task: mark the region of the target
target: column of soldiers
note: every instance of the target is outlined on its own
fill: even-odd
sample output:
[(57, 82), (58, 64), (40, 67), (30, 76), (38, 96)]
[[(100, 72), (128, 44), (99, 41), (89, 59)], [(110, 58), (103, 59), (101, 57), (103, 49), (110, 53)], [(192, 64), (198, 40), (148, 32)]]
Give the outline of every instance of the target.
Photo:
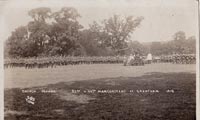
[(195, 55), (189, 54), (191, 55), (183, 54), (182, 55), (176, 54), (178, 55), (174, 55), (172, 58), (173, 62), (172, 60), (172, 63), (177, 64), (195, 64), (196, 63), (196, 59)]
[(4, 64), (4, 68), (20, 67), (24, 67), (28, 69), (33, 68), (48, 68), (48, 67), (52, 68), (58, 66), (70, 65), (87, 64), (110, 64), (123, 63), (123, 58), (118, 56), (116, 57), (110, 56), (106, 56), (108, 57), (51, 57), (35, 58), (17, 59), (5, 59)]
[(196, 58), (195, 54), (175, 54), (173, 55), (161, 56), (161, 62), (169, 63), (178, 64), (195, 64), (196, 62)]
[(172, 63), (173, 59), (172, 60), (173, 56), (171, 55), (164, 55), (163, 57), (163, 54), (160, 58), (160, 62), (165, 63)]

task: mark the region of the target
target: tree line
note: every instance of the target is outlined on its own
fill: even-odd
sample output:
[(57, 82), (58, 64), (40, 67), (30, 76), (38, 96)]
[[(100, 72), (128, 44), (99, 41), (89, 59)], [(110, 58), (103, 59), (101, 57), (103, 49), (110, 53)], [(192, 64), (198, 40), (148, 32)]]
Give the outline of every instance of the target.
[(174, 52), (181, 53), (195, 53), (195, 37), (186, 38), (185, 33), (181, 31), (174, 34), (173, 40), (169, 41), (165, 43), (157, 42), (153, 42), (147, 45), (141, 43), (137, 41), (131, 41), (131, 35), (134, 31), (141, 23), (144, 18), (142, 17), (136, 17), (131, 16), (123, 17), (119, 15), (114, 15), (107, 19), (103, 20), (99, 23), (95, 21), (89, 25), (89, 28), (85, 28), (80, 24), (78, 20), (81, 16), (75, 8), (71, 7), (65, 7), (53, 13), (50, 8), (44, 7), (29, 10), (28, 14), (32, 19), (27, 25), (21, 26), (14, 30), (9, 38), (5, 41), (5, 45), (4, 52), (5, 57), (23, 57), (56, 56), (103, 56), (122, 55), (129, 54), (135, 52), (142, 54), (146, 54), (150, 52), (156, 55), (166, 54), (170, 54)]
[(196, 52), (196, 40), (195, 36), (191, 36), (187, 38), (184, 32), (183, 31), (179, 31), (177, 32), (172, 36), (172, 40), (171, 41), (163, 42), (165, 43), (157, 42), (152, 42), (150, 47), (150, 51), (155, 55), (166, 55), (166, 54), (168, 55), (176, 53), (177, 54), (195, 54)]

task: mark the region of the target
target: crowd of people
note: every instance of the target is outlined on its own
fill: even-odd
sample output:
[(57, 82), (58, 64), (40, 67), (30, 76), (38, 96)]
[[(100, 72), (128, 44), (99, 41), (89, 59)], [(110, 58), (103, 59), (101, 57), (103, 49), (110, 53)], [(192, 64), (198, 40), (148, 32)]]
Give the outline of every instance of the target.
[(123, 56), (114, 56), (94, 57), (51, 57), (25, 58), (5, 59), (4, 62), (4, 68), (23, 67), (28, 68), (26, 69), (33, 68), (46, 68), (50, 67), (52, 68), (58, 66), (70, 65), (87, 64), (119, 64), (123, 63), (125, 67), (126, 66), (128, 65), (135, 66), (140, 66), (145, 64), (158, 63), (164, 63), (183, 64), (194, 64), (196, 63), (196, 59), (195, 54), (179, 54), (160, 56), (153, 56), (153, 55), (149, 53), (147, 56), (141, 56), (138, 54), (130, 54), (132, 55), (121, 57)]

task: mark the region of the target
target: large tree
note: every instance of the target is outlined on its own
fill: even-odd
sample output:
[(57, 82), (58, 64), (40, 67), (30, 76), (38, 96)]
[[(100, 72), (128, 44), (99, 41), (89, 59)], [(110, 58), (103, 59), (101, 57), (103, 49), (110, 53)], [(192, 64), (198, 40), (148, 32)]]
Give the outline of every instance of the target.
[(186, 37), (185, 32), (181, 31), (176, 32), (173, 36), (173, 40), (182, 41), (186, 40)]
[(127, 54), (134, 54), (132, 53), (136, 54), (145, 55), (148, 53), (147, 47), (146, 49), (145, 46), (138, 41), (129, 41), (128, 43), (128, 47), (124, 49), (121, 49)]
[(173, 36), (173, 41), (171, 41), (172, 48), (173, 52), (181, 54), (184, 53), (184, 44), (186, 40), (186, 37), (185, 32), (181, 31), (176, 32)]
[(81, 51), (80, 49), (76, 49), (81, 47), (79, 43), (78, 42), (79, 36), (79, 32), (82, 27), (77, 20), (78, 17), (80, 17), (76, 9), (69, 7), (62, 8), (62, 9), (56, 12), (52, 13), (50, 8), (42, 7), (40, 8), (33, 9), (28, 12), (28, 15), (33, 18), (32, 19), (26, 26), (18, 28), (12, 34), (9, 38), (6, 43), (6, 46), (10, 48), (10, 50), (6, 52), (12, 54), (10, 55), (25, 57), (39, 56), (58, 55), (62, 55), (77, 54), (77, 51)]
[(196, 40), (195, 36), (192, 36), (188, 37), (184, 45), (185, 49), (184, 48), (184, 53), (192, 54), (193, 52), (193, 54), (196, 53)]
[(73, 54), (73, 51), (77, 51), (75, 50), (80, 46), (78, 42), (79, 32), (82, 27), (79, 23), (77, 19), (77, 18), (81, 17), (80, 16), (77, 10), (73, 8), (69, 7), (64, 7), (59, 11), (52, 14), (52, 18), (56, 21), (52, 23), (51, 33), (50, 37), (51, 37), (50, 43), (52, 48), (53, 47), (57, 49), (51, 49), (54, 51), (50, 51), (51, 53), (61, 55), (66, 55)]
[(130, 16), (123, 18), (121, 16), (117, 15), (114, 15), (108, 19), (104, 20), (104, 31), (107, 35), (107, 36), (103, 41), (102, 39), (103, 43), (107, 46), (110, 46), (113, 50), (118, 51), (121, 49), (126, 48), (127, 46), (128, 41), (130, 41), (131, 35), (133, 32), (140, 24), (143, 19), (143, 17), (134, 18), (133, 16)]
[(35, 52), (34, 54), (35, 51), (32, 51), (36, 48), (35, 47), (33, 42), (28, 40), (27, 29), (27, 27), (23, 26), (20, 27), (16, 29), (16, 30), (12, 32), (12, 34), (8, 39), (5, 44), (5, 48), (7, 52), (8, 57), (30, 57), (34, 56)]
[(45, 22), (47, 18), (49, 18), (51, 15), (51, 9), (47, 7), (42, 7), (34, 9), (33, 9), (28, 12), (28, 16), (29, 15), (35, 20), (33, 21), (41, 22)]
[(176, 53), (181, 54), (190, 54), (195, 53), (196, 49), (195, 44), (196, 46), (196, 40), (194, 36), (193, 36), (186, 38), (185, 32), (181, 31), (179, 31), (175, 33), (172, 37), (173, 39), (171, 41), (160, 43), (156, 42), (152, 42), (151, 48), (151, 52), (155, 55), (170, 54)]
[(161, 55), (163, 51), (162, 52), (163, 46), (161, 42), (152, 42), (151, 46), (150, 47), (150, 52), (154, 55)]
[(33, 42), (35, 46), (35, 49), (32, 50), (35, 51), (35, 55), (33, 56), (37, 56), (41, 54), (45, 51), (45, 47), (48, 42), (50, 30), (50, 25), (44, 22), (39, 22), (33, 21), (29, 22), (29, 23), (27, 27), (28, 41)]
[(79, 41), (81, 45), (82, 46), (83, 46), (85, 51), (88, 56), (103, 56), (112, 55), (114, 54), (113, 50), (109, 49), (109, 47), (101, 46), (100, 42), (99, 44), (99, 39), (101, 39), (103, 37), (101, 33), (102, 32), (99, 32), (96, 28), (92, 27), (88, 28), (90, 29), (86, 29), (82, 31), (81, 30)]
[(34, 44), (34, 49), (32, 51), (33, 56), (37, 56), (42, 55), (45, 50), (45, 45), (48, 41), (50, 29), (50, 25), (47, 21), (49, 18), (50, 20), (51, 13), (51, 9), (46, 7), (39, 7), (41, 8), (36, 8), (29, 11), (28, 14), (33, 20), (28, 23), (27, 28), (28, 36), (28, 40), (29, 42)]

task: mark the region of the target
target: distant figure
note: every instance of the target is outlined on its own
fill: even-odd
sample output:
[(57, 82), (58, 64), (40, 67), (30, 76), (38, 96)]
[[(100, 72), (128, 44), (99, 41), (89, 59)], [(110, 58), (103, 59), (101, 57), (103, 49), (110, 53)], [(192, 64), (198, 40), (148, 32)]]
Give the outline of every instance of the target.
[(124, 57), (123, 61), (125, 67), (126, 66), (128, 61), (128, 56), (124, 56)]
[(131, 54), (130, 55), (128, 58), (127, 64), (129, 64), (130, 66), (131, 61), (135, 59), (135, 55)]
[(150, 64), (151, 64), (152, 60), (152, 54), (150, 52), (147, 56), (147, 63)]

